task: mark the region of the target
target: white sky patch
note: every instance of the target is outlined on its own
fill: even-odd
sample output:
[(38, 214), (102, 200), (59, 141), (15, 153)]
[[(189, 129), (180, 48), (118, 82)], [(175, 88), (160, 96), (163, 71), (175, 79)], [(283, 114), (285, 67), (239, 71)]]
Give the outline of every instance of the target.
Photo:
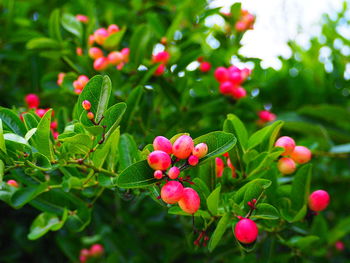
[[(309, 45), (309, 41), (310, 36), (317, 36), (321, 33), (320, 29), (320, 25), (322, 14), (328, 13), (334, 16), (335, 12), (342, 8), (343, 0), (243, 0), (239, 1), (233, 0), (211, 0), (209, 5), (214, 8), (220, 6), (224, 7), (223, 11), (228, 11), (230, 6), (236, 2), (241, 2), (243, 8), (256, 15), (256, 21), (253, 29), (246, 32), (241, 42), (243, 46), (240, 50), (240, 54), (249, 57), (257, 57), (263, 60), (262, 66), (267, 67), (279, 68), (282, 64), (277, 57), (281, 56), (288, 59), (291, 55), (291, 50), (286, 44), (288, 40), (294, 39), (302, 46), (307, 49)], [(337, 29), (350, 39), (350, 29), (344, 26)], [(210, 21), (210, 24), (215, 24), (215, 21)], [(350, 10), (347, 14), (350, 18)]]

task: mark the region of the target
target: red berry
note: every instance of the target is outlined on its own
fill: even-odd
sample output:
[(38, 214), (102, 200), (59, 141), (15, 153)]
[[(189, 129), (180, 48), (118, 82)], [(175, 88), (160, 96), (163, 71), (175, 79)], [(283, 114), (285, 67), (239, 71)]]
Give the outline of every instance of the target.
[(35, 94), (28, 94), (27, 96), (26, 94), (25, 101), (29, 108), (37, 108), (39, 106), (40, 102), (39, 97)]
[(166, 152), (167, 154), (171, 154), (172, 152), (172, 145), (170, 141), (166, 137), (160, 136), (158, 136), (154, 139), (153, 144), (154, 150), (158, 150)]
[(289, 155), (294, 151), (295, 146), (295, 142), (292, 138), (287, 136), (283, 136), (278, 139), (275, 144), (275, 147), (280, 147), (284, 148), (284, 152), (280, 155), (284, 156)]
[(208, 152), (208, 148), (207, 144), (203, 143), (198, 143), (200, 144), (197, 144), (194, 148), (192, 152), (193, 155), (199, 158), (203, 158)]
[(325, 210), (329, 204), (330, 200), (330, 196), (329, 195), (326, 191), (322, 190), (316, 190), (318, 191), (314, 191), (309, 197), (308, 202), (309, 207), (311, 210), (316, 212)]
[(154, 55), (153, 54), (152, 61), (154, 63), (158, 63), (160, 62), (164, 64), (168, 64), (167, 63), (170, 58), (170, 56), (168, 52), (166, 51), (162, 51), (158, 53)]
[(53, 121), (52, 123), (51, 121), (50, 127), (51, 129), (56, 130), (58, 126), (58, 125), (57, 121)]
[(229, 73), (227, 69), (223, 67), (219, 67), (215, 70), (214, 75), (217, 81), (221, 83), (227, 81), (228, 81), (229, 77)]
[(94, 33), (94, 38), (95, 42), (99, 44), (99, 45), (103, 45), (105, 41), (109, 35), (108, 31), (104, 28), (101, 28), (97, 29)]
[(96, 59), (104, 56), (103, 52), (100, 48), (96, 47), (91, 47), (89, 50), (89, 54), (90, 58), (94, 59), (94, 60)]
[(89, 111), (91, 109), (91, 105), (90, 101), (86, 100), (85, 99), (82, 103), (82, 108), (83, 106), (84, 110)]
[(64, 78), (66, 74), (64, 73), (60, 73), (58, 74), (57, 85), (60, 86), (61, 86), (64, 80)]
[(109, 65), (108, 59), (104, 57), (100, 57), (98, 58), (94, 61), (93, 66), (96, 71), (102, 71), (106, 69)]
[(275, 120), (276, 119), (276, 115), (266, 110), (265, 110), (258, 112), (258, 115), (261, 121), (266, 122), (270, 122)]
[(245, 22), (241, 21), (238, 21), (235, 25), (235, 27), (236, 31), (241, 32), (245, 31), (246, 29), (247, 31), (247, 26)]
[(154, 178), (159, 180), (160, 179), (164, 178), (163, 177), (163, 172), (160, 170), (156, 170), (154, 173)]
[(282, 174), (293, 174), (296, 169), (296, 165), (292, 158), (284, 157), (280, 159), (279, 160), (277, 166), (279, 170)]
[(246, 97), (247, 92), (246, 91), (243, 87), (236, 87), (238, 88), (234, 88), (231, 94), (232, 94), (233, 98), (237, 100), (241, 99), (242, 98)]
[(84, 88), (89, 81), (89, 78), (85, 75), (80, 75), (77, 80), (80, 84), (81, 82), (82, 87)]
[(169, 181), (162, 187), (161, 192), (161, 197), (164, 202), (168, 204), (174, 204), (179, 201), (182, 197), (183, 195), (184, 189), (181, 183), (177, 181)]
[(163, 74), (164, 73), (166, 68), (164, 64), (160, 64), (157, 68), (155, 72), (154, 73), (155, 76), (159, 76)]
[(122, 62), (123, 62), (124, 57), (122, 53), (120, 52), (114, 51), (109, 53), (107, 58), (109, 63), (113, 65), (117, 65), (121, 63)]
[(219, 89), (220, 93), (225, 94), (231, 94), (234, 90), (236, 87), (229, 81), (225, 81), (220, 84)]
[(208, 62), (203, 62), (201, 63), (199, 68), (201, 72), (206, 72), (210, 71), (211, 67), (211, 64)]
[(194, 145), (193, 141), (191, 137), (187, 135), (183, 135), (176, 139), (176, 140), (173, 144), (172, 151), (174, 156), (181, 159), (187, 159), (191, 154), (194, 147)]
[(47, 111), (48, 110), (42, 109), (36, 109), (36, 111), (35, 111), (37, 115), (41, 118), (44, 116)]
[(310, 150), (306, 147), (302, 146), (296, 146), (290, 156), (295, 162), (299, 164), (303, 164), (308, 162), (311, 160), (312, 154)]
[(13, 187), (18, 188), (19, 187), (18, 183), (14, 180), (9, 180), (8, 179), (7, 184)]
[(77, 20), (81, 22), (86, 24), (87, 22), (88, 24), (89, 18), (86, 16), (81, 14), (77, 14), (75, 17)]
[(161, 170), (163, 171), (170, 167), (171, 163), (171, 159), (169, 155), (166, 153), (162, 151), (157, 150), (152, 152), (148, 155), (148, 156), (147, 160), (150, 167), (155, 170)]
[(83, 255), (79, 256), (79, 259), (80, 263), (86, 263), (87, 261), (87, 257), (85, 256), (81, 256)]
[(335, 246), (338, 251), (343, 251), (345, 248), (345, 246), (343, 242), (341, 241), (337, 241), (335, 244)]
[(200, 198), (198, 194), (194, 189), (188, 187), (183, 189), (183, 193), (182, 197), (178, 202), (179, 207), (185, 212), (190, 214), (194, 214), (199, 209), (200, 205)]
[(93, 257), (99, 257), (103, 255), (104, 251), (104, 249), (102, 245), (100, 244), (93, 244), (90, 249), (90, 255)]
[(253, 242), (257, 239), (258, 233), (258, 229), (255, 222), (250, 219), (244, 218), (243, 218), (236, 224), (234, 229), (234, 233), (238, 241), (239, 241), (244, 244), (249, 244)]
[(216, 167), (215, 165), (216, 177), (220, 178), (221, 176), (222, 178), (224, 167), (224, 163), (222, 159), (217, 157), (216, 159), (215, 157), (215, 161)]
[(117, 25), (113, 24), (109, 25), (109, 26), (107, 30), (109, 34), (112, 34), (120, 31), (119, 27)]
[(188, 158), (188, 163), (192, 166), (196, 166), (198, 164), (199, 160), (200, 159), (196, 156), (192, 155)]
[(178, 167), (174, 166), (175, 167), (171, 167), (168, 172), (168, 175), (170, 179), (174, 179), (178, 178), (178, 177), (180, 173), (180, 169)]
[(57, 140), (59, 135), (60, 134), (56, 131), (53, 131), (53, 136), (55, 140)]
[(241, 71), (240, 69), (234, 66), (230, 66), (232, 67), (229, 67), (228, 72), (229, 70), (229, 82), (230, 80), (233, 84), (240, 85), (242, 82), (243, 81)]
[(87, 117), (89, 120), (93, 120), (94, 118), (94, 113), (90, 112), (87, 113)]

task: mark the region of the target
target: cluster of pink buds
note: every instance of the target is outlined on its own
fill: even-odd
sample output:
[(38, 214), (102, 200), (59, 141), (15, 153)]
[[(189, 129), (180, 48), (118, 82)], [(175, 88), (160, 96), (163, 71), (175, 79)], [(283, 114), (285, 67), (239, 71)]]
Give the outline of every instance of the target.
[(170, 58), (170, 54), (166, 51), (162, 51), (155, 54), (152, 57), (152, 62), (153, 64), (160, 63), (155, 72), (154, 73), (155, 76), (160, 76), (164, 73), (166, 68), (166, 64), (167, 64)]
[[(215, 159), (215, 166), (216, 176), (217, 178), (221, 178), (222, 177), (225, 166), (225, 164), (222, 158), (218, 157), (216, 158)], [(236, 172), (236, 170), (229, 157), (229, 155), (230, 154), (226, 153), (222, 156), (226, 158), (226, 163), (227, 167), (231, 169), (232, 173), (232, 178), (236, 178), (237, 177)]]
[(275, 147), (282, 147), (285, 151), (281, 154), (283, 157), (279, 159), (277, 166), (279, 170), (282, 174), (291, 174), (295, 172), (296, 168), (296, 164), (300, 164), (298, 165), (304, 164), (310, 161), (312, 156), (312, 154), (310, 150), (306, 147), (302, 146), (297, 146), (296, 147), (295, 142), (292, 138), (287, 136), (283, 136), (278, 139), (275, 144)]
[(102, 256), (104, 252), (104, 247), (100, 244), (94, 244), (89, 248), (91, 249), (84, 249), (80, 250), (80, 255), (79, 257), (80, 263), (85, 263), (91, 258), (98, 258)]
[(200, 57), (196, 60), (200, 63), (199, 68), (199, 70), (204, 73), (209, 72), (211, 68), (211, 63), (206, 61), (204, 61), (203, 57)]
[(275, 120), (276, 120), (276, 115), (273, 113), (267, 110), (261, 110), (263, 111), (259, 111), (258, 114), (259, 120), (257, 122), (258, 125), (261, 126), (269, 122), (271, 122)]
[(238, 100), (245, 97), (247, 93), (245, 89), (241, 86), (246, 79), (248, 78), (251, 73), (251, 70), (247, 68), (239, 69), (238, 67), (234, 66), (230, 66), (229, 68), (221, 67), (219, 67), (215, 70), (214, 75), (216, 79), (220, 84), (219, 89), (220, 93), (224, 94), (225, 95), (230, 96), (235, 99)]
[(86, 85), (89, 81), (89, 78), (85, 75), (81, 75), (74, 81), (73, 82), (74, 91), (76, 94), (80, 94)]
[(241, 9), (241, 15), (240, 19), (236, 22), (235, 27), (236, 31), (241, 32), (248, 31), (246, 30), (252, 29), (255, 21), (255, 16), (250, 13), (246, 10)]
[(202, 158), (208, 153), (208, 146), (204, 143), (200, 143), (195, 146), (191, 137), (187, 135), (183, 135), (177, 138), (173, 144), (166, 138), (162, 136), (158, 136), (154, 139), (153, 144), (154, 151), (149, 154), (147, 160), (150, 167), (155, 170), (154, 177), (159, 180), (165, 178), (166, 182), (161, 189), (161, 193), (160, 197), (166, 204), (173, 204), (177, 203), (183, 211), (193, 215), (200, 208), (200, 199), (198, 193), (193, 189), (189, 187), (183, 187), (183, 183), (186, 182), (192, 183), (186, 178), (179, 177), (182, 169), (189, 165), (192, 166), (196, 166), (201, 158)]
[[(120, 31), (119, 27), (114, 24), (110, 24), (107, 29), (105, 28), (100, 28), (96, 30), (93, 34), (89, 36), (89, 47), (90, 45), (89, 54), (90, 58), (94, 60), (93, 66), (96, 71), (102, 71), (106, 70), (109, 66), (115, 66), (117, 70), (121, 70), (125, 64), (129, 61), (129, 57), (130, 49), (128, 48), (124, 48), (119, 51), (112, 51), (108, 53), (102, 49), (105, 42), (107, 38), (116, 33)], [(101, 47), (93, 46), (95, 43)]]

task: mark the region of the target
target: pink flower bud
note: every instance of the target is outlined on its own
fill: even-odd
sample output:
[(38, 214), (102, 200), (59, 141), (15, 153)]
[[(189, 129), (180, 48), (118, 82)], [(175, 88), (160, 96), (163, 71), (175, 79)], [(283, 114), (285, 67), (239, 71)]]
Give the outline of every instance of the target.
[(188, 158), (188, 163), (192, 166), (196, 166), (198, 164), (199, 160), (200, 159), (196, 156), (192, 155)]
[(93, 66), (96, 71), (101, 71), (105, 70), (109, 66), (108, 59), (104, 57), (99, 57), (101, 58), (97, 58), (94, 62)]
[(99, 44), (99, 45), (103, 45), (105, 41), (109, 35), (107, 30), (104, 28), (101, 28), (97, 29), (94, 33), (94, 38), (95, 42)]
[(228, 81), (229, 77), (229, 73), (227, 69), (224, 67), (219, 67), (215, 70), (214, 75), (217, 81), (221, 83), (227, 81)]
[(187, 135), (183, 135), (176, 139), (176, 140), (173, 145), (172, 149), (173, 155), (174, 155), (178, 158), (183, 159), (187, 159), (191, 154), (194, 147), (194, 145), (193, 141), (191, 137)]
[(193, 155), (199, 158), (203, 158), (208, 152), (208, 148), (207, 144), (203, 143), (198, 143), (200, 144), (197, 144), (194, 148), (192, 152)]
[(290, 156), (295, 162), (299, 164), (303, 164), (308, 162), (311, 160), (312, 154), (310, 150), (306, 147), (302, 146), (296, 146)]
[(178, 167), (174, 166), (175, 167), (171, 167), (168, 172), (168, 175), (170, 179), (177, 179), (180, 173), (180, 169)]
[(279, 159), (277, 166), (279, 171), (283, 174), (293, 174), (296, 169), (296, 165), (294, 161), (290, 158), (286, 157), (282, 157), (284, 158)]
[(292, 138), (287, 136), (283, 136), (278, 139), (275, 144), (275, 147), (280, 147), (284, 148), (284, 152), (280, 155), (285, 156), (290, 155), (294, 150), (295, 146), (295, 142)]
[(90, 101), (86, 100), (85, 99), (82, 103), (82, 108), (83, 106), (84, 110), (89, 111), (91, 109), (91, 105)]
[(181, 198), (178, 202), (179, 207), (185, 212), (191, 214), (192, 214), (196, 213), (200, 206), (200, 198), (198, 194), (194, 189), (188, 187), (183, 189), (183, 194)]
[(255, 222), (250, 219), (246, 218), (243, 218), (236, 224), (234, 229), (234, 233), (238, 241), (244, 244), (248, 244), (252, 243), (257, 239), (258, 233), (258, 229)]
[(153, 144), (154, 150), (158, 150), (166, 152), (168, 154), (172, 154), (172, 145), (170, 141), (166, 137), (160, 136), (158, 136), (154, 139)]
[(165, 203), (170, 204), (174, 204), (180, 200), (183, 196), (184, 189), (182, 185), (182, 184), (177, 181), (169, 181), (162, 187), (161, 192), (161, 198)]
[(100, 48), (96, 47), (91, 47), (89, 50), (89, 54), (90, 58), (94, 59), (94, 60), (96, 59), (104, 56), (103, 52)]
[(162, 151), (157, 150), (152, 152), (148, 155), (148, 156), (147, 160), (150, 167), (155, 170), (161, 170), (163, 171), (170, 167), (171, 163), (171, 159), (169, 155), (166, 153)]
[(208, 62), (202, 62), (199, 67), (200, 71), (205, 73), (206, 72), (210, 71), (211, 67), (211, 64)]
[(154, 173), (154, 178), (159, 180), (160, 179), (164, 178), (163, 177), (163, 172), (160, 170), (156, 170)]
[(27, 96), (26, 94), (25, 101), (29, 108), (37, 108), (39, 106), (40, 102), (39, 97), (35, 94), (28, 94)]
[(13, 187), (18, 188), (19, 187), (18, 183), (14, 180), (9, 180), (8, 179), (7, 184)]
[(118, 65), (119, 63), (123, 62), (124, 57), (122, 53), (120, 52), (114, 51), (109, 53), (107, 58), (110, 64), (114, 65)]
[(108, 33), (111, 34), (116, 33), (120, 31), (119, 27), (115, 24), (111, 24), (111, 26), (110, 24), (107, 30)]
[(317, 212), (322, 211), (326, 209), (330, 202), (330, 197), (328, 193), (326, 191), (322, 190), (316, 190), (318, 191), (314, 191), (309, 197), (308, 202), (309, 208), (313, 211)]

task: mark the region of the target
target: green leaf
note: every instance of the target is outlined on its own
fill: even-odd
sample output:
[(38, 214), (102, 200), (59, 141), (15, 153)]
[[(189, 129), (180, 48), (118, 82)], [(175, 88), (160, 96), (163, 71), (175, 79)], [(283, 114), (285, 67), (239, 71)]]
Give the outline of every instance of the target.
[[(172, 214), (184, 216), (192, 216), (192, 214), (187, 213), (183, 211), (180, 207), (176, 206), (172, 206), (168, 211), (169, 214)], [(202, 210), (198, 210), (197, 212), (193, 214), (196, 217), (201, 217), (206, 219), (210, 219), (211, 218), (210, 214), (206, 211)]]
[(350, 216), (349, 216), (342, 219), (337, 223), (335, 227), (331, 229), (328, 233), (328, 244), (332, 244), (346, 236), (350, 233)]
[(82, 106), (82, 101), (87, 100), (91, 103), (91, 107), (90, 111), (94, 113), (95, 117), (95, 122), (99, 122), (101, 119), (108, 106), (109, 99), (111, 92), (112, 87), (111, 82), (108, 76), (97, 75), (90, 79), (90, 80), (85, 87), (82, 92), (79, 96), (76, 108), (77, 115), (80, 120), (84, 125), (89, 126), (93, 126), (92, 122), (87, 118), (86, 113)]
[(269, 187), (271, 186), (271, 181), (266, 179), (256, 179), (246, 184), (237, 191), (234, 197), (235, 202), (239, 204), (243, 203), (247, 208), (247, 202), (258, 198), (262, 193), (264, 191)]
[(40, 118), (34, 113), (29, 112), (24, 114), (22, 114), (25, 126), (28, 131), (32, 129), (37, 127), (40, 120)]
[(1, 119), (4, 126), (3, 128), (6, 130), (8, 130), (14, 132), (14, 133), (23, 137), (25, 135), (26, 131), (26, 129), (24, 125), (18, 116), (12, 111), (8, 109), (1, 107), (0, 108), (0, 119)]
[(214, 231), (209, 241), (208, 248), (211, 253), (219, 243), (227, 228), (227, 226), (230, 220), (230, 215), (231, 214), (227, 213), (220, 219), (215, 230)]
[(0, 119), (0, 149), (5, 153), (7, 152), (6, 149), (5, 141), (3, 132), (2, 119)]
[(21, 188), (12, 195), (11, 201), (12, 205), (16, 208), (20, 208), (32, 200), (37, 196), (43, 193), (47, 188), (47, 183), (42, 183), (42, 184), (25, 187)]
[(130, 42), (130, 62), (131, 62), (137, 67), (142, 63), (143, 59), (149, 56), (152, 52), (153, 45), (156, 43), (156, 39), (153, 32), (151, 28), (148, 24), (140, 24), (134, 31), (134, 32), (131, 37)]
[(30, 228), (30, 232), (28, 235), (28, 239), (31, 240), (35, 240), (41, 237), (51, 230), (52, 231), (56, 231), (63, 227), (68, 215), (68, 211), (69, 210), (65, 209), (61, 221), (59, 218), (56, 214), (54, 214), (46, 212), (39, 214), (34, 220)]
[(42, 154), (38, 152), (35, 152), (33, 155), (33, 160), (29, 162), (28, 160), (28, 164), (32, 167), (43, 171), (47, 171), (52, 169), (51, 163), (47, 157)]
[(62, 25), (66, 30), (79, 38), (82, 38), (82, 34), (83, 28), (81, 22), (76, 19), (75, 16), (74, 16), (70, 14), (63, 14), (61, 21)]
[(108, 50), (115, 50), (117, 49), (119, 44), (123, 37), (125, 32), (126, 32), (126, 27), (124, 27), (119, 31), (117, 32), (112, 34), (107, 38), (103, 44), (103, 47)]
[(87, 154), (93, 147), (93, 142), (92, 138), (88, 135), (84, 134), (77, 134), (77, 135), (63, 139), (62, 138), (63, 143), (62, 146), (65, 152), (72, 155), (77, 154)]
[(49, 38), (39, 37), (41, 38), (36, 38), (32, 39), (26, 44), (26, 48), (30, 50), (37, 49), (48, 49), (53, 50), (51, 49), (57, 50), (61, 48), (59, 42), (56, 41), (56, 40)]
[(106, 133), (105, 138), (107, 139), (114, 131), (118, 126), (127, 108), (127, 105), (124, 103), (119, 103), (114, 105), (107, 110), (104, 115), (104, 119), (102, 120), (101, 125), (106, 125)]
[(293, 247), (296, 247), (302, 250), (306, 250), (305, 251), (309, 249), (318, 241), (319, 241), (319, 237), (311, 235), (303, 237), (298, 236), (292, 237), (288, 243)]
[(60, 13), (59, 9), (54, 9), (56, 10), (52, 11), (49, 19), (49, 34), (51, 38), (55, 39), (60, 42), (62, 41), (62, 38), (60, 30)]
[(306, 206), (308, 200), (309, 192), (310, 194), (310, 189), (312, 170), (312, 166), (313, 165), (309, 164), (303, 166), (299, 168), (295, 176), (294, 177), (292, 184), (291, 196), (292, 204), (292, 209), (298, 211), (304, 206)]
[(279, 213), (277, 209), (273, 206), (269, 204), (265, 203), (260, 203), (262, 204), (258, 204), (256, 207), (255, 213), (250, 217), (253, 219), (258, 219), (271, 220), (275, 220), (279, 219)]
[(141, 86), (139, 86), (134, 89), (131, 92), (128, 97), (126, 101), (127, 107), (127, 109), (124, 115), (121, 126), (122, 126), (128, 130), (130, 126), (130, 124), (136, 111), (137, 111), (139, 103), (141, 99), (144, 92), (144, 88)]
[(221, 185), (220, 185), (208, 196), (207, 201), (206, 199), (208, 209), (212, 215), (217, 215), (217, 210), (219, 205), (220, 197)]
[(11, 149), (14, 151), (23, 151), (21, 152), (27, 151), (31, 151), (31, 148), (27, 141), (22, 137), (16, 134), (11, 133), (8, 133), (4, 134), (5, 143), (6, 147), (9, 151)]
[(224, 123), (224, 131), (227, 132), (233, 133), (236, 137), (237, 139), (238, 145), (242, 151), (243, 152), (244, 152), (247, 146), (248, 138), (248, 133), (243, 123), (242, 122), (236, 115), (232, 114), (228, 114), (227, 118)]
[(118, 149), (119, 153), (119, 158), (120, 170), (123, 170), (137, 161), (140, 160), (140, 155), (136, 144), (133, 138), (130, 134), (124, 134), (120, 136), (120, 137)]
[(41, 119), (37, 127), (37, 128), (36, 132), (32, 135), (30, 140), (38, 151), (52, 161), (54, 159), (53, 155), (52, 144), (50, 139), (51, 137), (51, 132), (50, 128), (52, 112), (52, 109), (49, 109)]
[(4, 162), (0, 159), (0, 185), (3, 181), (3, 178), (4, 174), (5, 166)]
[[(274, 136), (276, 128), (278, 131), (283, 124), (283, 122), (281, 121), (277, 121), (272, 124), (263, 128), (264, 129), (259, 130), (256, 132), (249, 138), (248, 143), (248, 149), (251, 149), (259, 145), (270, 138), (272, 134)], [(270, 144), (270, 140), (269, 140), (269, 144)]]

